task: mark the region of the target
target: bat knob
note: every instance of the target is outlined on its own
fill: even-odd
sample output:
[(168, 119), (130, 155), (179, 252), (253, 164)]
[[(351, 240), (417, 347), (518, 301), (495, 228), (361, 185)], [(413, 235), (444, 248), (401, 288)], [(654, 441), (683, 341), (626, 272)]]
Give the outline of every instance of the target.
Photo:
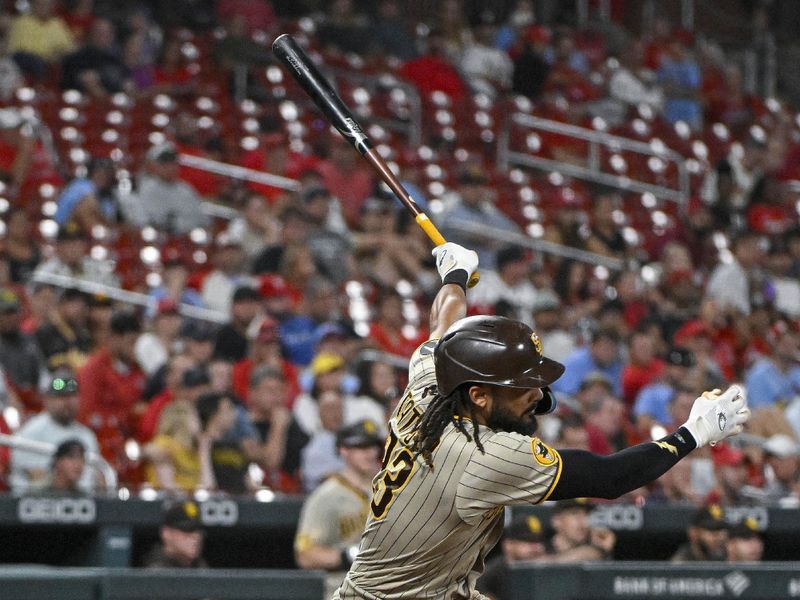
[(472, 288), (474, 287), (479, 283), (480, 279), (480, 275), (476, 270), (471, 276), (468, 281), (467, 286), (468, 288)]

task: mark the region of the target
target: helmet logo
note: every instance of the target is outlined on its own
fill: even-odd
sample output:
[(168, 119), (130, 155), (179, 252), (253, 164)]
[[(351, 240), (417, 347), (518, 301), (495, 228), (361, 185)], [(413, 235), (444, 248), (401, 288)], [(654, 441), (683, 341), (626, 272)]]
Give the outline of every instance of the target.
[(533, 344), (535, 349), (540, 355), (543, 354), (543, 349), (541, 340), (535, 332), (531, 332), (531, 340)]

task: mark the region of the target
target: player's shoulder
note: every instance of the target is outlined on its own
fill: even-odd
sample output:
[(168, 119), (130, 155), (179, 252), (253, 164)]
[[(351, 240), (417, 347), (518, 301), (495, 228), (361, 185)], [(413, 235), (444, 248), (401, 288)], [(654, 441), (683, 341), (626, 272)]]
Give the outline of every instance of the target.
[(516, 432), (489, 430), (481, 435), (481, 441), (488, 455), (505, 459), (512, 456), (531, 456), (540, 466), (550, 466), (560, 461), (560, 455), (557, 450), (538, 437), (521, 434)]

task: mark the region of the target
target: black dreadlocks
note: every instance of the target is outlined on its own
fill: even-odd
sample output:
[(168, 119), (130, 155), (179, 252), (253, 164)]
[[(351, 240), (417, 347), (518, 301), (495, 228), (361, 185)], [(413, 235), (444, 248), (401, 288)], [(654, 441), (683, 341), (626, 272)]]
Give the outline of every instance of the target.
[[(450, 395), (443, 397), (437, 393), (435, 385), (425, 388), (422, 395), (423, 399), (429, 394), (435, 394), (418, 424), (416, 433), (411, 449), (414, 453), (414, 458), (422, 456), (427, 466), (433, 470), (432, 453), (439, 443), (441, 435), (448, 424), (453, 423), (457, 430), (466, 436), (469, 441), (474, 440), (481, 453), (485, 452), (479, 437), (477, 416), (475, 406), (468, 396), (469, 384), (464, 384), (455, 389)], [(472, 435), (467, 431), (465, 422), (468, 418), (472, 423)]]

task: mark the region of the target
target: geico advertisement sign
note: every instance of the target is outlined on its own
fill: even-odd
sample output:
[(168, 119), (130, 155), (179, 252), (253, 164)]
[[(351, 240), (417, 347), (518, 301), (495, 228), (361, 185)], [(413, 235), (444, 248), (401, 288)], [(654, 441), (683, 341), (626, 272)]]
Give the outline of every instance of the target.
[(97, 513), (95, 500), (88, 498), (37, 498), (30, 497), (20, 499), (17, 506), (17, 517), (21, 523), (54, 523), (77, 524), (90, 524), (95, 522)]

